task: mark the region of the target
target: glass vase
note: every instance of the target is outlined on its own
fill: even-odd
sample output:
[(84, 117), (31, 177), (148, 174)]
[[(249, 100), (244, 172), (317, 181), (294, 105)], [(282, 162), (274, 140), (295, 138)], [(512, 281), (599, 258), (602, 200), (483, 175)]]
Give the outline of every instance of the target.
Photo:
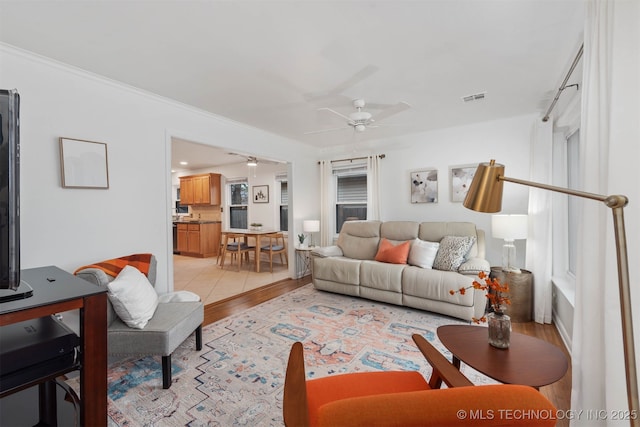
[(503, 313), (493, 312), (487, 315), (488, 331), (488, 338), (489, 344), (497, 348), (503, 349), (508, 348), (510, 344), (511, 320), (509, 316)]

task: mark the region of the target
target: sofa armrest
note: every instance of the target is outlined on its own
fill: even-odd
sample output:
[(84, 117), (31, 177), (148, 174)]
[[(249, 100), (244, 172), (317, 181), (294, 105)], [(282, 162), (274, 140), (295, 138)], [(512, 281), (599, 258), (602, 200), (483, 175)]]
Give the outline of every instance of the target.
[(314, 256), (324, 258), (328, 257), (343, 256), (343, 251), (337, 246), (327, 246), (325, 247), (319, 247), (315, 248), (311, 251), (311, 255)]
[(485, 259), (475, 257), (477, 258), (471, 258), (466, 261), (459, 266), (458, 272), (465, 275), (471, 275), (475, 276), (482, 271), (486, 273), (490, 273), (490, 263)]

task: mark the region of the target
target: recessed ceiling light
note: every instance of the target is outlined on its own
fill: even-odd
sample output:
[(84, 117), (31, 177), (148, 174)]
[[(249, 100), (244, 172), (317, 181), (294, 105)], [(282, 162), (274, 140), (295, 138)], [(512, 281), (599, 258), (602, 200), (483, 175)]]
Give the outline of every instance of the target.
[(180, 165), (188, 165), (188, 162), (186, 161), (180, 161)]

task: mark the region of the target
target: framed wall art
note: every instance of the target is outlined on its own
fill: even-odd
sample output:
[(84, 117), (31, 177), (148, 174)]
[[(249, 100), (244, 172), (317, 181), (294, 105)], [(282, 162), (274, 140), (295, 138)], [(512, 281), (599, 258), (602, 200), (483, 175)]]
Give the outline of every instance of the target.
[(107, 145), (104, 143), (66, 138), (61, 137), (59, 140), (62, 186), (65, 188), (81, 188), (108, 189), (109, 185), (107, 152)]
[(438, 203), (438, 173), (437, 169), (423, 169), (421, 170), (410, 172), (410, 183), (411, 203)]
[(474, 164), (470, 165), (450, 166), (450, 173), (451, 197), (451, 202), (463, 202), (466, 196), (476, 171), (478, 164)]
[(269, 186), (267, 185), (261, 185), (259, 186), (253, 186), (252, 188), (252, 192), (253, 202), (256, 203), (269, 203)]

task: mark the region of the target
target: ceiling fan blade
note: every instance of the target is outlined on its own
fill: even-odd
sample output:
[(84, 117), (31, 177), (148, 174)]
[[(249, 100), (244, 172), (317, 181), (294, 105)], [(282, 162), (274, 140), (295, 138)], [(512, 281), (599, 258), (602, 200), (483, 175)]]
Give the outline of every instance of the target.
[(330, 90), (322, 92), (304, 94), (305, 99), (310, 102), (339, 95), (344, 91), (358, 83), (360, 81), (370, 76), (379, 70), (378, 66), (368, 65), (347, 79)]
[(382, 111), (375, 116), (371, 117), (371, 121), (374, 122), (382, 120), (390, 116), (401, 112), (407, 109), (411, 108), (411, 105), (403, 101), (402, 101)]
[(340, 130), (349, 129), (349, 127), (341, 127), (337, 128), (333, 128), (315, 131), (306, 132), (303, 134), (307, 135), (316, 134), (322, 133), (335, 131)]
[(325, 107), (321, 108), (319, 108), (318, 111), (327, 111), (336, 115), (347, 121), (350, 124), (354, 123), (353, 122), (351, 118), (347, 116), (332, 109)]

